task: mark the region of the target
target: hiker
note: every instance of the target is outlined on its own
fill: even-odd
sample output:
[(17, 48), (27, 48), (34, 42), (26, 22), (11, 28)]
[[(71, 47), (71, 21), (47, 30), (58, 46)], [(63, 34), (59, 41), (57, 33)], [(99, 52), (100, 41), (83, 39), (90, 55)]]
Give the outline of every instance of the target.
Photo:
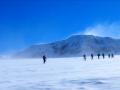
[(91, 60), (93, 60), (94, 55), (92, 53), (91, 56)]
[(99, 60), (100, 58), (100, 53), (97, 54), (98, 58)]
[(46, 61), (46, 57), (47, 56), (43, 55), (43, 62), (45, 65)]
[(108, 54), (108, 58), (112, 57), (110, 56), (112, 55)]
[(102, 56), (104, 60), (105, 57), (105, 54), (103, 52)]
[(112, 52), (111, 57), (114, 58), (114, 54)]
[(83, 57), (86, 62), (86, 55), (84, 53)]

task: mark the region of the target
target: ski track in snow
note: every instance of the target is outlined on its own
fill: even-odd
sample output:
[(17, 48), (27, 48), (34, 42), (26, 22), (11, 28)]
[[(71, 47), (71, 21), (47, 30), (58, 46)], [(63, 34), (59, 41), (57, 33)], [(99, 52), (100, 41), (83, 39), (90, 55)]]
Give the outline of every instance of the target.
[(113, 59), (109, 59), (106, 57), (107, 58), (103, 60), (102, 57), (99, 61), (96, 57), (94, 60), (89, 59), (91, 58), (89, 57), (86, 62), (85, 60), (84, 62), (83, 58), (50, 58), (49, 60), (49, 57), (46, 64), (44, 64), (42, 63), (42, 59), (27, 59), (19, 60), (21, 59), (15, 60), (0, 60), (0, 90), (120, 90), (120, 56), (117, 56)]

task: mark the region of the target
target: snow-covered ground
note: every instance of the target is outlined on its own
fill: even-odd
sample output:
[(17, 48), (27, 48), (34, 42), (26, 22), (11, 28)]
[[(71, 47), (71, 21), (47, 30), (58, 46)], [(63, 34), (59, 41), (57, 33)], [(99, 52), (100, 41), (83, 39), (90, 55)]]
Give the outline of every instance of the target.
[(55, 59), (57, 58), (49, 59), (49, 57), (46, 64), (44, 64), (42, 63), (42, 59), (27, 59), (19, 60), (21, 59), (15, 60), (0, 60), (0, 90), (120, 90), (120, 56), (115, 56), (115, 58), (113, 59), (108, 59), (108, 57), (105, 57), (107, 58), (103, 60), (103, 59), (98, 60), (97, 58), (93, 60), (90, 59), (90, 58), (85, 61), (84, 62), (83, 58), (63, 58)]

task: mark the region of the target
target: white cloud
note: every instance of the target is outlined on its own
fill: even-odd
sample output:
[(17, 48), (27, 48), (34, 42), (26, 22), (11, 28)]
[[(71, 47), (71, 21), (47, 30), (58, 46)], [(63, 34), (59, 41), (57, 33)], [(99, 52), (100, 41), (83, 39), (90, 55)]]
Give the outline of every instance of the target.
[(97, 24), (91, 27), (86, 28), (84, 32), (82, 33), (85, 35), (93, 35), (98, 36), (107, 37), (120, 38), (120, 23), (114, 23), (110, 24)]

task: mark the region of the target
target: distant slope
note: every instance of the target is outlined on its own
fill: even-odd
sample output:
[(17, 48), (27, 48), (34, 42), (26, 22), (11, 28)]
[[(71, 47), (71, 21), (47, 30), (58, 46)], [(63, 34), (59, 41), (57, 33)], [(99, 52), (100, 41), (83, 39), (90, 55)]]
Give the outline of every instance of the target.
[(55, 42), (47, 44), (35, 45), (32, 46), (22, 51), (15, 54), (14, 57), (25, 58), (35, 58), (40, 57), (45, 54), (46, 55), (49, 57), (74, 57), (83, 55), (84, 53), (89, 55), (91, 53), (97, 54), (98, 53), (112, 53), (110, 52), (118, 54), (120, 53), (120, 39), (114, 39), (107, 37), (100, 37), (89, 35), (74, 35), (65, 40)]

